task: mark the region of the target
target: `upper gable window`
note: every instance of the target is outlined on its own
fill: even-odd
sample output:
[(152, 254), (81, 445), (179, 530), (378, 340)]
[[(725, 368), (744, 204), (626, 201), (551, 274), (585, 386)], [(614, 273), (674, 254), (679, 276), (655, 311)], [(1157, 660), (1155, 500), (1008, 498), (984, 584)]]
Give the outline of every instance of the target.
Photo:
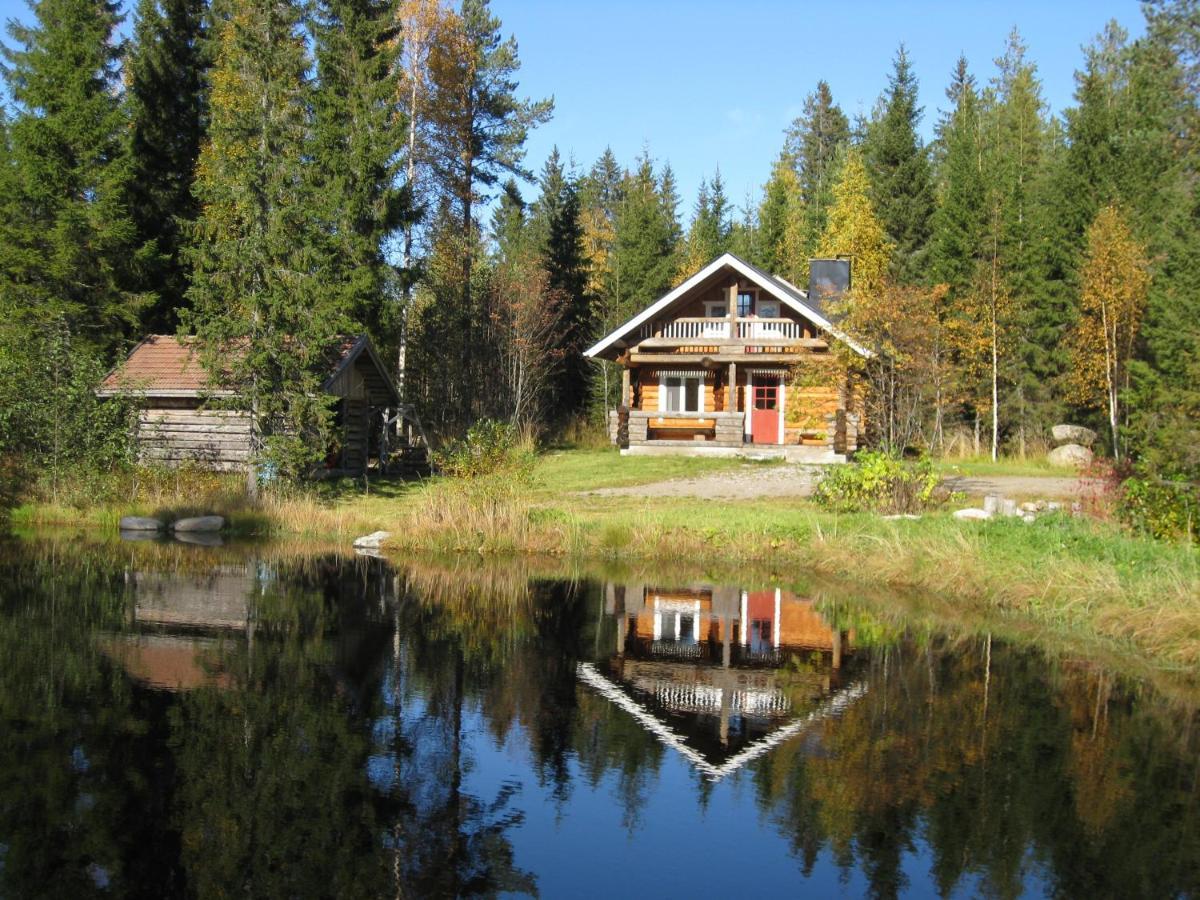
[(705, 301), (705, 314), (707, 318), (725, 318), (727, 315), (727, 303), (724, 301)]
[(737, 296), (737, 313), (738, 317), (742, 318), (750, 316), (754, 309), (754, 293), (749, 291), (740, 291)]

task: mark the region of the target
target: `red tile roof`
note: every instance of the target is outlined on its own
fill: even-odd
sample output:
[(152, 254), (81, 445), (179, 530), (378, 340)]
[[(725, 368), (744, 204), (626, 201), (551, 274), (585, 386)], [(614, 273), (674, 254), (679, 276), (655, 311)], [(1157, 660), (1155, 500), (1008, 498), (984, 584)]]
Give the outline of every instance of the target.
[(123, 365), (116, 368), (105, 378), (100, 387), (101, 393), (126, 390), (150, 393), (171, 393), (198, 394), (208, 386), (208, 375), (201, 364), (199, 356), (191, 346), (191, 341), (186, 339), (182, 342), (178, 338), (168, 335), (150, 335), (136, 346)]
[[(125, 362), (109, 373), (101, 383), (98, 393), (104, 395), (128, 391), (149, 396), (195, 396), (228, 393), (213, 389), (191, 338), (180, 338), (170, 335), (150, 335), (134, 348)], [(328, 355), (328, 368), (331, 380), (348, 360), (370, 344), (364, 336), (344, 336), (332, 346)], [(371, 349), (371, 355), (387, 381), (387, 374)]]

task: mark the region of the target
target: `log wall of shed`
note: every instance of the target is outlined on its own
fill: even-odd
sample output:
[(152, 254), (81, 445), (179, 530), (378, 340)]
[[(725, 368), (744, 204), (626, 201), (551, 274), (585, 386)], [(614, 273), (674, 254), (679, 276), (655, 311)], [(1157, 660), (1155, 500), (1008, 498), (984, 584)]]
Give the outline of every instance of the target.
[(250, 416), (242, 411), (200, 409), (198, 400), (187, 401), (188, 406), (177, 398), (167, 403), (148, 405), (139, 412), (136, 439), (141, 461), (151, 464), (174, 466), (189, 463), (217, 470), (239, 470), (245, 467), (250, 456)]

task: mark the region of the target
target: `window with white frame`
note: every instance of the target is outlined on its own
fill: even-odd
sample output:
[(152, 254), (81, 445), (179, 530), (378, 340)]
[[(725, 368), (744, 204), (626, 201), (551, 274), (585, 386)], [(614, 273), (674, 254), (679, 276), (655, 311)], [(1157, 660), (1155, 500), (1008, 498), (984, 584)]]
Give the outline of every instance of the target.
[(706, 318), (725, 318), (727, 315), (727, 305), (725, 301), (708, 301), (704, 302)]
[(780, 318), (780, 305), (778, 300), (759, 300), (757, 307), (757, 313), (759, 318)]
[(687, 374), (669, 375), (663, 373), (660, 377), (659, 394), (659, 411), (666, 412), (703, 413), (703, 377), (699, 375)]
[(739, 318), (749, 317), (754, 312), (755, 300), (755, 294), (751, 291), (739, 291), (737, 295), (737, 314)]

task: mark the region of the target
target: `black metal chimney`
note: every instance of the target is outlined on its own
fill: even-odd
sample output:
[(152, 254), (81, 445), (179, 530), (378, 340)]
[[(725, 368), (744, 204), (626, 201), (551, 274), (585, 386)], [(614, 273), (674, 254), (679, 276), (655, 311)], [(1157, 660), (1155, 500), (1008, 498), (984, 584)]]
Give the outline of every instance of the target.
[(808, 300), (819, 312), (827, 303), (839, 300), (851, 287), (851, 266), (850, 259), (811, 259), (809, 265)]

